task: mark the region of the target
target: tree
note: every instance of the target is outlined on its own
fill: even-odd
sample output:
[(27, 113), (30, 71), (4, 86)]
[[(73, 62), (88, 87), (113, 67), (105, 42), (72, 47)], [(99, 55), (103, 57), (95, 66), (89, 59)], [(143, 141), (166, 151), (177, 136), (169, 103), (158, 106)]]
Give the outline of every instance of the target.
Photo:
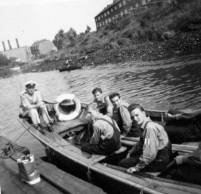
[(89, 33), (91, 30), (91, 29), (87, 24), (87, 27), (85, 31), (85, 34)]
[(75, 43), (76, 37), (77, 39), (77, 34), (75, 30), (72, 28), (69, 29), (69, 30), (65, 35), (66, 38), (69, 42), (72, 47)]
[(54, 44), (57, 48), (59, 50), (63, 48), (64, 36), (64, 31), (61, 29), (55, 36), (54, 40), (53, 41)]
[(10, 62), (10, 60), (4, 55), (0, 54), (0, 66), (7, 66)]

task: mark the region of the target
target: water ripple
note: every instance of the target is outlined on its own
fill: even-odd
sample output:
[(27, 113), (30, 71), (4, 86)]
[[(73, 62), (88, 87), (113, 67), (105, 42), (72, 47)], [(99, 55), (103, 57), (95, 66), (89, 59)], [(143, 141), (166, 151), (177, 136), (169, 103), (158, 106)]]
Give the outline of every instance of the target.
[(74, 93), (84, 102), (90, 103), (93, 99), (91, 92), (94, 87), (101, 87), (106, 95), (112, 92), (119, 92), (124, 100), (141, 104), (147, 108), (152, 109), (162, 109), (166, 110), (170, 108), (201, 108), (201, 64), (201, 55), (192, 55), (183, 57), (173, 58), (165, 60), (145, 62), (139, 61), (115, 64), (107, 64), (95, 67), (88, 67), (83, 70), (77, 70), (69, 72), (61, 72), (55, 71), (39, 73), (18, 74), (13, 77), (4, 79), (0, 79), (1, 88), (0, 103), (1, 110), (0, 133), (14, 137), (18, 135), (21, 127), (17, 121), (19, 102), (19, 94), (23, 89), (25, 81), (32, 79), (37, 81), (39, 87), (44, 96), (44, 98), (50, 101), (54, 101), (57, 96), (63, 93)]

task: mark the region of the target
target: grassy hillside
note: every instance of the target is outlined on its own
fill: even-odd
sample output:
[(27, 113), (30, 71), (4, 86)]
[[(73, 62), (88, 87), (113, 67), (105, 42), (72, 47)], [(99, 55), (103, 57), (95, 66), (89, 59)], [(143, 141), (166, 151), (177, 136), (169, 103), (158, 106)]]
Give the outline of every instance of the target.
[(174, 5), (156, 5), (146, 9), (137, 15), (129, 16), (123, 19), (116, 24), (111, 24), (97, 32), (80, 33), (80, 35), (76, 35), (73, 40), (69, 40), (69, 38), (65, 38), (68, 33), (64, 33), (63, 45), (63, 49), (60, 50), (60, 54), (67, 56), (76, 54), (83, 55), (100, 54), (100, 52), (109, 51), (114, 51), (118, 49), (134, 49), (139, 46), (143, 48), (143, 44), (147, 43), (153, 46), (153, 44), (159, 43), (166, 50), (173, 50), (177, 53), (182, 52), (193, 52), (198, 49), (200, 49), (201, 15), (201, 0), (178, 0), (178, 4)]
[[(40, 66), (40, 71), (45, 71), (45, 70), (58, 68), (69, 56), (75, 64), (80, 63), (88, 65), (92, 64), (96, 65), (104, 63), (115, 63), (133, 60), (154, 60), (181, 55), (196, 53), (200, 53), (201, 49), (201, 0), (177, 0), (177, 3), (169, 5), (165, 4), (158, 4), (139, 11), (137, 14), (122, 19), (117, 23), (113, 23), (96, 32), (90, 32), (90, 28), (88, 26), (85, 32), (78, 34), (72, 28), (65, 32), (61, 30), (55, 35), (54, 44), (58, 47), (59, 51), (53, 55), (48, 56), (42, 66)], [(81, 60), (79, 59), (83, 56), (87, 56), (87, 59)]]

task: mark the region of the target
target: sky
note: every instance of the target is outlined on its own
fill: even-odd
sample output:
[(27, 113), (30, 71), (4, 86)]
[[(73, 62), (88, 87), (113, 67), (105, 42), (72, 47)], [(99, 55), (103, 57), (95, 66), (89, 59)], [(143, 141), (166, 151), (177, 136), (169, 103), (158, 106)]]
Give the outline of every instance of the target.
[[(2, 26), (0, 32), (0, 42), (4, 41), (6, 45), (6, 48), (8, 48), (7, 40), (10, 40), (12, 47), (16, 48), (15, 38), (18, 38), (20, 46), (29, 46), (35, 41), (43, 39), (53, 40), (57, 32), (61, 29), (63, 29), (65, 33), (71, 27), (76, 30), (77, 33), (84, 32), (87, 25), (90, 26), (92, 31), (96, 30), (95, 22), (94, 17), (105, 7), (113, 2), (113, 0), (0, 0), (0, 26)], [(4, 50), (1, 43), (0, 51)]]

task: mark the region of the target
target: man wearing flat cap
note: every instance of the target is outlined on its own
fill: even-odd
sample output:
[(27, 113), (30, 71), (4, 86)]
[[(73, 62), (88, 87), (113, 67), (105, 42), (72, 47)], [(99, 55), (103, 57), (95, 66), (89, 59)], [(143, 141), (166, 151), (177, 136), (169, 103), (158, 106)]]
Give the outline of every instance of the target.
[(53, 120), (50, 118), (45, 105), (42, 99), (42, 97), (40, 93), (36, 88), (36, 83), (33, 81), (31, 80), (25, 83), (25, 91), (22, 92), (20, 96), (21, 103), (20, 107), (21, 109), (21, 113), (23, 116), (27, 116), (26, 115), (30, 117), (33, 124), (36, 128), (41, 130), (41, 132), (44, 132), (41, 123), (39, 115), (39, 110), (47, 126), (48, 130), (52, 131), (52, 129), (50, 126), (50, 122)]

